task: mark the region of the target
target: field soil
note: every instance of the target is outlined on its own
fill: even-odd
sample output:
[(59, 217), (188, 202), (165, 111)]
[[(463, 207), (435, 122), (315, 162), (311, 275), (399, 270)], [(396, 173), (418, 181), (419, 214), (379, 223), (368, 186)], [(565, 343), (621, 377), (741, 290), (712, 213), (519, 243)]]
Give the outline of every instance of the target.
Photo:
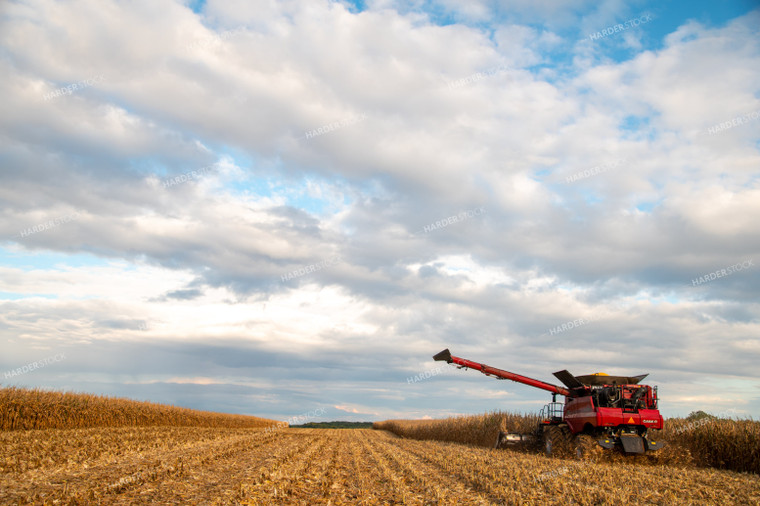
[(178, 504), (213, 505), (328, 504), (332, 505), (379, 504), (462, 504), (651, 505), (760, 504), (760, 476), (715, 470), (638, 464), (633, 462), (593, 462), (548, 458), (541, 455), (475, 447), (454, 443), (401, 439), (386, 431), (323, 429), (226, 429), (165, 427), (93, 428), (89, 429), (12, 431), (0, 432), (0, 504)]

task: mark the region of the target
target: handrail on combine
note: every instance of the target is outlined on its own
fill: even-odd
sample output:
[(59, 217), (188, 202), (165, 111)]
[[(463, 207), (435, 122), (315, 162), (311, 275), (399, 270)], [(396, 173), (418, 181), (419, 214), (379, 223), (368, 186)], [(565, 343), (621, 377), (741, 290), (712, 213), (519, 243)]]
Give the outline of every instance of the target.
[(564, 404), (560, 402), (552, 402), (545, 405), (541, 410), (539, 416), (542, 421), (552, 421), (554, 422), (563, 420)]

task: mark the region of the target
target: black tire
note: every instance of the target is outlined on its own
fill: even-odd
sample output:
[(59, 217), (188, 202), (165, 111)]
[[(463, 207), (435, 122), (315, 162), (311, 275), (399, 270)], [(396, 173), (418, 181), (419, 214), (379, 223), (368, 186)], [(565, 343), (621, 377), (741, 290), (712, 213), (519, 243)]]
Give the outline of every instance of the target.
[(543, 433), (544, 451), (547, 456), (552, 456), (565, 457), (570, 455), (572, 435), (567, 428), (567, 426), (561, 425), (551, 425), (544, 428)]

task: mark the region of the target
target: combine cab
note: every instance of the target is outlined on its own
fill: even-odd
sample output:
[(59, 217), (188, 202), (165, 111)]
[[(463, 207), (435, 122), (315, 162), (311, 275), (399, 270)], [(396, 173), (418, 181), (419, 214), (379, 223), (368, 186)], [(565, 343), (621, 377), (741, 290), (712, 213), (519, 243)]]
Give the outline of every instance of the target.
[[(663, 446), (663, 442), (651, 439), (650, 431), (663, 429), (663, 419), (658, 410), (657, 402), (657, 387), (639, 384), (647, 375), (629, 377), (623, 376), (612, 376), (600, 373), (583, 376), (574, 376), (566, 370), (555, 372), (554, 376), (566, 386), (558, 386), (453, 356), (447, 348), (434, 356), (435, 360), (455, 364), (460, 368), (468, 368), (477, 370), (488, 376), (515, 381), (552, 392), (552, 401), (543, 408), (540, 415), (541, 420), (532, 434), (500, 433), (496, 442), (496, 447), (538, 442), (543, 444), (547, 455), (565, 453), (574, 449), (579, 457), (599, 446), (606, 449), (618, 448), (625, 453), (641, 454), (657, 450)], [(565, 403), (557, 402), (556, 395), (564, 395)]]

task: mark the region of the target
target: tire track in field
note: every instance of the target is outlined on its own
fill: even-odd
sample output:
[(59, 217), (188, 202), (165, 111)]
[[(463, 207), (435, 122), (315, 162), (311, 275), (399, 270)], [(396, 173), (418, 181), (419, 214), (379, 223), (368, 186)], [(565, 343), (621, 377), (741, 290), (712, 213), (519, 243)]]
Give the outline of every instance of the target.
[[(369, 458), (366, 463), (370, 470), (370, 476), (374, 470), (375, 478), (373, 492), (384, 500), (387, 500), (394, 504), (397, 503), (405, 504), (413, 498), (416, 500), (415, 504), (424, 504), (421, 497), (407, 485), (406, 481), (386, 463), (385, 457), (376, 449), (372, 445), (367, 438), (360, 440), (361, 447)], [(381, 476), (377, 477), (377, 471), (379, 471)]]
[(372, 455), (362, 443), (367, 436), (365, 431), (353, 429), (340, 431), (336, 434), (339, 439), (334, 457), (330, 463), (329, 476), (329, 494), (321, 500), (327, 504), (372, 505), (387, 503), (387, 496), (394, 492), (378, 486), (377, 466), (373, 464)]
[[(327, 467), (327, 476), (324, 482), (323, 495), (315, 504), (354, 505), (358, 504), (371, 505), (388, 503), (388, 496), (397, 493), (398, 489), (392, 487), (393, 480), (386, 480), (378, 479), (378, 457), (374, 456), (369, 448), (374, 442), (374, 438), (377, 434), (369, 430), (356, 429), (352, 430), (334, 430), (335, 442), (335, 449)], [(412, 499), (406, 495), (407, 503), (414, 504), (430, 504), (431, 500)], [(385, 487), (377, 487), (378, 483), (383, 483)], [(409, 488), (409, 495), (415, 492)], [(405, 482), (407, 489), (409, 484)]]
[(320, 497), (319, 502), (332, 502), (332, 496), (336, 495), (336, 499), (342, 495), (341, 484), (337, 483), (342, 469), (340, 456), (345, 454), (348, 441), (345, 430), (331, 429), (329, 435), (333, 438), (332, 453), (329, 458), (319, 459), (318, 472), (315, 476), (315, 484), (317, 484), (319, 489), (315, 495)]
[(362, 447), (361, 440), (367, 437), (364, 431), (351, 430), (349, 433), (348, 450), (346, 454), (347, 465), (343, 469), (345, 473), (344, 480), (344, 498), (350, 501), (350, 504), (377, 504), (379, 500), (372, 491), (371, 480), (375, 473), (375, 469), (368, 464), (369, 456), (368, 452)]
[[(312, 505), (320, 503), (329, 492), (330, 483), (329, 479), (330, 465), (336, 461), (340, 447), (340, 441), (336, 441), (339, 436), (323, 429), (319, 435), (320, 443), (312, 447), (310, 452), (299, 454), (300, 458), (291, 462), (292, 467), (284, 466), (270, 474), (272, 483), (269, 492), (279, 498), (279, 502), (286, 501)], [(314, 439), (313, 434), (298, 435), (309, 441)]]
[[(302, 478), (311, 468), (314, 464), (314, 458), (321, 455), (331, 439), (323, 433), (321, 434), (308, 433), (301, 429), (292, 429), (295, 438), (302, 438), (307, 448), (304, 452), (295, 452), (287, 458), (275, 461), (270, 468), (260, 467), (253, 473), (251, 483), (241, 488), (241, 497), (246, 497), (242, 504), (248, 504), (251, 500), (260, 501), (258, 504), (291, 504), (295, 501), (303, 501), (300, 490), (303, 486)], [(250, 502), (250, 504), (257, 504), (257, 502)]]
[(376, 475), (376, 468), (369, 464), (369, 452), (362, 453), (361, 441), (367, 437), (366, 432), (361, 430), (335, 430), (334, 434), (336, 438), (335, 449), (327, 467), (327, 472), (323, 485), (321, 503), (340, 505), (344, 504), (353, 505), (360, 504), (373, 505), (383, 502), (383, 497), (378, 497), (371, 493), (372, 486), (371, 478)]
[(332, 439), (330, 455), (323, 454), (323, 458), (317, 459), (313, 474), (304, 476), (307, 485), (303, 491), (309, 498), (309, 504), (315, 504), (328, 503), (332, 504), (333, 500), (337, 501), (341, 495), (340, 485), (335, 481), (340, 473), (339, 457), (345, 453), (345, 448), (348, 442), (346, 436), (345, 431), (337, 429), (329, 429), (327, 436)]
[[(404, 440), (383, 440), (376, 438), (374, 442), (384, 452), (400, 471), (410, 478), (421, 482), (431, 495), (435, 496), (437, 503), (444, 501), (454, 504), (471, 504), (482, 505), (501, 501), (500, 497), (480, 490), (472, 485), (468, 480), (455, 479), (457, 476), (453, 469), (441, 466), (422, 458), (402, 445), (396, 443)], [(428, 447), (428, 453), (441, 451), (435, 447)]]
[(344, 500), (346, 504), (360, 504), (371, 505), (387, 503), (389, 495), (391, 497), (397, 492), (393, 487), (393, 480), (387, 473), (384, 477), (378, 476), (378, 467), (377, 460), (369, 449), (369, 445), (374, 444), (373, 439), (377, 433), (367, 429), (355, 429), (346, 431), (346, 442), (347, 448), (341, 461), (340, 472), (341, 487), (334, 487), (334, 492), (329, 499), (338, 505)]
[[(449, 476), (442, 476), (440, 472), (423, 463), (418, 459), (414, 458), (403, 449), (391, 444), (387, 441), (373, 435), (363, 442), (365, 446), (373, 456), (374, 460), (380, 464), (388, 474), (403, 482), (413, 495), (415, 504), (468, 504), (477, 505), (490, 504), (487, 500), (478, 496), (461, 483), (453, 482)], [(411, 484), (413, 489), (409, 488)]]

